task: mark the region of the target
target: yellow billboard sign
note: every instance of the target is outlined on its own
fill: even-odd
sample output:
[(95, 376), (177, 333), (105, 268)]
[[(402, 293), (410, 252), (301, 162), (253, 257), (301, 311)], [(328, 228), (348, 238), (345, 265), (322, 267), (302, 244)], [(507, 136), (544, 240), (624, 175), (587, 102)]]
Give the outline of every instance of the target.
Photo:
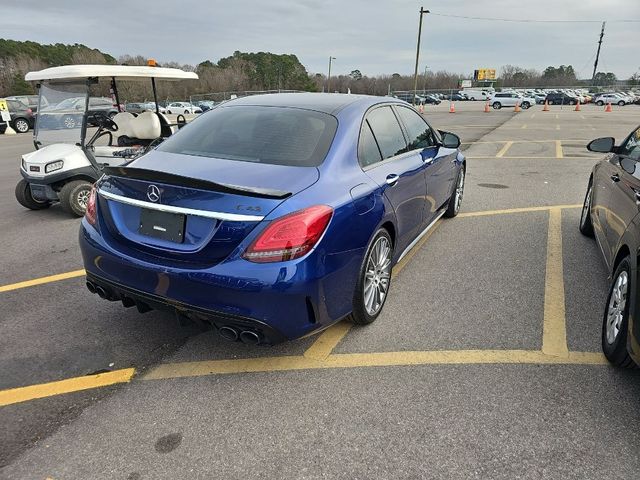
[(478, 81), (495, 80), (496, 78), (496, 70), (494, 69), (478, 69), (474, 71), (474, 79)]

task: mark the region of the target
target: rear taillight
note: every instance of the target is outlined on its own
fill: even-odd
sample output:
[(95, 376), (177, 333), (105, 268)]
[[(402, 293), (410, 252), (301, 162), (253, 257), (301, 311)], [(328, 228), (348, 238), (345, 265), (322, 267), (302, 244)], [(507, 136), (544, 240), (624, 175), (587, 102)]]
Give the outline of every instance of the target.
[(310, 251), (318, 241), (324, 232), (333, 214), (333, 209), (325, 205), (317, 205), (289, 214), (275, 220), (256, 238), (243, 255), (246, 260), (263, 263), (268, 262), (274, 262), (290, 260), (301, 257)]
[(91, 190), (86, 209), (85, 213), (85, 217), (88, 223), (95, 226), (97, 220), (96, 198), (97, 194), (96, 193), (96, 189), (95, 184)]

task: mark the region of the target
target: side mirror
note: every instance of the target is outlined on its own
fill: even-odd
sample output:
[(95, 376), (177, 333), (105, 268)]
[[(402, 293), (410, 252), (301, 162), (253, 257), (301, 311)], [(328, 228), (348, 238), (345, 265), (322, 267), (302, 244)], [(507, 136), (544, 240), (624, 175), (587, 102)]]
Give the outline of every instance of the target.
[(612, 137), (601, 137), (603, 138), (598, 138), (591, 141), (587, 146), (587, 148), (589, 151), (601, 153), (608, 153), (613, 151), (615, 144), (615, 139)]
[(453, 133), (441, 131), (442, 139), (442, 144), (445, 148), (449, 148), (454, 149), (460, 147), (461, 141), (459, 137)]

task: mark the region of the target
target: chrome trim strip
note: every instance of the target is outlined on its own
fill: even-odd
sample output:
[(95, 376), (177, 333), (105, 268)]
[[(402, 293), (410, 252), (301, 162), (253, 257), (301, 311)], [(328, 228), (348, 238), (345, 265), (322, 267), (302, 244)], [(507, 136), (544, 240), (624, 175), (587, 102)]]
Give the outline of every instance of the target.
[(400, 256), (397, 262), (400, 262), (413, 247), (420, 241), (435, 224), (444, 214), (447, 211), (443, 208), (436, 217), (406, 248)]
[(99, 189), (98, 193), (105, 198), (111, 200), (130, 205), (165, 212), (203, 217), (228, 221), (259, 221), (264, 220), (262, 216), (217, 212), (187, 208), (148, 202), (130, 198), (115, 194)]

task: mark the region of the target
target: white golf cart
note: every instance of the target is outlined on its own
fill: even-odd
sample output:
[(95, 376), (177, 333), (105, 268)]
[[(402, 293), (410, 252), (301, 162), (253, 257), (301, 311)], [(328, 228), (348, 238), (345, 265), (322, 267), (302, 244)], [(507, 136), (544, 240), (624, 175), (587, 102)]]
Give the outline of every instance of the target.
[[(196, 73), (183, 71), (179, 69), (147, 66), (91, 65), (72, 65), (50, 68), (26, 74), (26, 81), (38, 81), (39, 99), (34, 134), (34, 144), (36, 151), (23, 155), (20, 169), (23, 179), (17, 184), (15, 192), (18, 202), (25, 207), (34, 210), (48, 208), (53, 202), (60, 202), (62, 207), (71, 214), (83, 216), (92, 185), (100, 176), (103, 166), (117, 166), (141, 155), (185, 124), (184, 116), (180, 115), (174, 125), (159, 111), (155, 80), (178, 80), (199, 79)], [(151, 81), (156, 111), (145, 111), (137, 115), (122, 111), (115, 80), (138, 81)], [(92, 89), (97, 91), (100, 77), (109, 79), (113, 101), (92, 94)]]

